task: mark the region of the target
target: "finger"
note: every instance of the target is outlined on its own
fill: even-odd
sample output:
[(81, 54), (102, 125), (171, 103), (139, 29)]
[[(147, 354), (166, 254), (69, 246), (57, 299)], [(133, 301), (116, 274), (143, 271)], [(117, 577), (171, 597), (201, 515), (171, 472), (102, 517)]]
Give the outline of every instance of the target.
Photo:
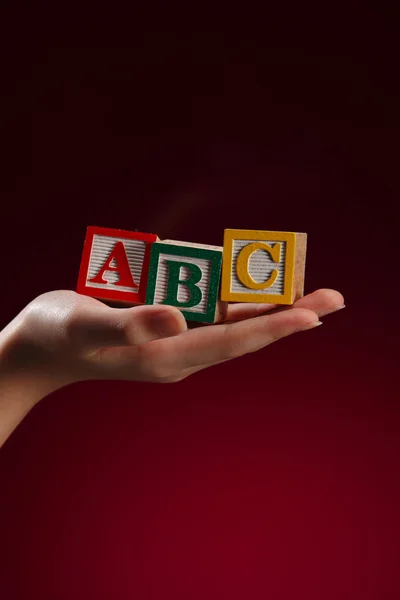
[(345, 307), (343, 296), (335, 290), (327, 289), (320, 289), (299, 299), (293, 305), (287, 306), (280, 306), (273, 310), (274, 313), (287, 311), (296, 308), (305, 308), (313, 311), (320, 317), (322, 317), (337, 311)]
[(305, 296), (294, 303), (294, 307), (299, 308), (305, 308), (313, 311), (317, 313), (319, 317), (325, 316), (345, 307), (343, 296), (338, 291), (330, 289), (320, 289)]
[[(274, 315), (277, 311), (282, 312), (292, 310), (295, 308), (305, 308), (314, 312), (320, 317), (324, 316), (345, 307), (343, 296), (335, 290), (329, 289), (320, 289), (300, 299), (290, 306), (267, 305), (266, 311), (274, 310)], [(187, 368), (183, 374), (185, 378), (211, 365), (210, 364), (206, 364), (195, 367)], [(262, 310), (263, 305), (252, 304), (249, 313), (250, 317), (252, 309), (257, 315), (260, 306)], [(223, 360), (211, 364), (217, 364), (227, 361)], [(242, 315), (247, 313), (243, 310)], [(238, 308), (244, 305), (237, 305)], [(246, 318), (244, 315), (242, 318)]]
[(222, 324), (188, 331), (183, 335), (165, 340), (159, 340), (147, 345), (144, 354), (146, 361), (157, 365), (159, 377), (171, 375), (201, 365), (209, 365), (241, 356), (247, 353), (256, 351), (273, 342), (296, 332), (306, 330), (319, 324), (318, 317), (314, 312), (304, 309), (294, 309), (290, 311), (263, 316), (231, 324)]
[(284, 306), (276, 304), (250, 303), (245, 303), (229, 304), (227, 311), (227, 316), (224, 322), (236, 321), (244, 319), (251, 318), (269, 311), (279, 312), (291, 309), (294, 307), (301, 308), (306, 308), (315, 312), (321, 317), (336, 311), (344, 307), (344, 300), (342, 295), (337, 291), (330, 289), (320, 289), (299, 299), (292, 305), (288, 305)]
[(85, 353), (93, 353), (103, 348), (108, 348), (120, 346), (137, 346), (155, 340), (180, 334), (187, 330), (186, 322), (181, 312), (174, 307), (157, 305), (132, 307), (124, 309), (120, 308), (111, 308), (98, 302), (98, 305), (86, 305), (79, 308), (72, 317), (68, 325), (69, 338), (73, 341), (74, 346), (80, 346)]
[(267, 312), (278, 307), (280, 305), (273, 304), (251, 303), (239, 303), (235, 304), (229, 304), (227, 308), (227, 312), (225, 320), (226, 322), (235, 321), (251, 318), (263, 313)]

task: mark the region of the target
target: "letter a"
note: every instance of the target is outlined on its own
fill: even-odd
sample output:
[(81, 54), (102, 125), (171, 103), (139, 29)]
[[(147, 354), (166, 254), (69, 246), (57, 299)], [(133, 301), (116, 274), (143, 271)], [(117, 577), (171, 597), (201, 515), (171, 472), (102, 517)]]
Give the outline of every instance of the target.
[[(108, 283), (103, 277), (105, 271), (111, 271), (118, 272), (120, 279), (112, 284), (114, 285), (132, 288), (138, 287), (134, 280), (130, 269), (123, 242), (119, 241), (115, 245), (103, 266), (94, 278), (90, 279), (90, 282), (95, 283)], [(116, 266), (111, 265), (114, 259)]]

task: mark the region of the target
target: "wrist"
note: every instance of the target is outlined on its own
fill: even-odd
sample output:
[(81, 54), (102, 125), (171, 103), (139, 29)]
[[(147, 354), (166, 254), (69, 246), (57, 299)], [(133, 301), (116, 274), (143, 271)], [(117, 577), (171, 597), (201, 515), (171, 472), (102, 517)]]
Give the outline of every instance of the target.
[(0, 401), (3, 405), (12, 403), (27, 411), (44, 397), (56, 389), (54, 383), (47, 374), (41, 371), (38, 364), (32, 358), (36, 352), (24, 338), (23, 315), (18, 315), (0, 334)]

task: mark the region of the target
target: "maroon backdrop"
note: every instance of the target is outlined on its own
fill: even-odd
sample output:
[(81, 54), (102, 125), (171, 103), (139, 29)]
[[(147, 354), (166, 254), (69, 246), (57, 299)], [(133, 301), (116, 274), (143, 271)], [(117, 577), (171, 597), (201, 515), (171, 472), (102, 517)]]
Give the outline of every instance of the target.
[(59, 391), (43, 401), (20, 426), (0, 452), (0, 594), (3, 600), (26, 599), (226, 599), (389, 600), (399, 598), (399, 501), (400, 415), (396, 366), (398, 319), (395, 301), (399, 294), (395, 200), (398, 196), (398, 104), (395, 14), (360, 11), (295, 13), (286, 6), (264, 15), (228, 8), (219, 14), (194, 3), (188, 11), (162, 12), (152, 4), (149, 12), (85, 11), (10, 8), (2, 18), (1, 257), (1, 328), (36, 295), (48, 290), (75, 287), (87, 224), (154, 232), (163, 236), (221, 245), (224, 227), (309, 232), (306, 292), (325, 286), (341, 290), (348, 308), (327, 318), (322, 328), (286, 339), (253, 355), (202, 372), (181, 383), (167, 386), (119, 382), (88, 382)]

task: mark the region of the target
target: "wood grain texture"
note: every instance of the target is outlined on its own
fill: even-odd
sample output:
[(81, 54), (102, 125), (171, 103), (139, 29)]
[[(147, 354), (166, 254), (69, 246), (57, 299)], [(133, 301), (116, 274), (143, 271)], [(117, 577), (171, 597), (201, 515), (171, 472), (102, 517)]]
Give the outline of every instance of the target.
[(306, 242), (306, 233), (281, 232), (252, 230), (226, 229), (224, 233), (224, 244), (221, 291), (221, 300), (229, 302), (254, 302), (291, 305), (297, 298), (303, 296), (304, 284)]
[(306, 263), (307, 238), (307, 234), (303, 233), (296, 233), (295, 259), (294, 282), (294, 291), (293, 302), (300, 298), (304, 296), (305, 267)]
[(160, 303), (177, 306), (188, 321), (196, 321), (206, 323), (213, 323), (226, 318), (227, 305), (219, 299), (219, 295), (223, 248), (221, 247), (176, 240), (164, 240), (153, 244), (151, 252), (147, 296), (145, 301), (149, 304)]

